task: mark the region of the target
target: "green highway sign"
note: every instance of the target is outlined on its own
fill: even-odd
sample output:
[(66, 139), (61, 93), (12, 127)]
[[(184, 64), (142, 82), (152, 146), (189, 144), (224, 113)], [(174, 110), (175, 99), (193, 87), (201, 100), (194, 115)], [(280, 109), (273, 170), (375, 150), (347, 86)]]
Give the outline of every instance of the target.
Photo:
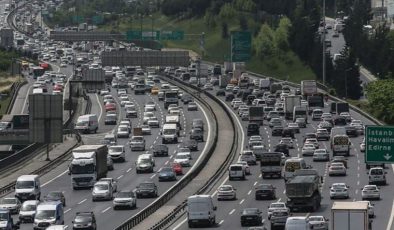
[(247, 31), (233, 31), (231, 34), (231, 61), (234, 62), (244, 62), (250, 60), (251, 56), (251, 44), (252, 42), (251, 33)]
[(128, 41), (137, 40), (159, 40), (160, 38), (160, 31), (141, 31), (143, 32), (136, 30), (126, 31), (126, 37)]
[(82, 16), (74, 15), (72, 18), (73, 23), (80, 23), (84, 22), (84, 17)]
[(161, 31), (160, 34), (160, 40), (183, 40), (184, 38), (184, 31)]
[(394, 163), (394, 126), (366, 126), (365, 141), (366, 146), (365, 147), (365, 163)]
[(104, 19), (103, 20), (103, 16), (99, 15), (95, 15), (97, 16), (93, 16), (92, 19), (92, 23), (96, 25), (103, 23)]

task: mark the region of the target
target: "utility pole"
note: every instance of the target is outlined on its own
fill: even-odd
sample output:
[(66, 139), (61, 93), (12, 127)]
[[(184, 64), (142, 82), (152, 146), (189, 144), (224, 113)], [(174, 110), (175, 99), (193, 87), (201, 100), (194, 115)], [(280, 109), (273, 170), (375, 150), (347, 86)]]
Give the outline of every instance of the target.
[(325, 10), (325, 0), (323, 0), (323, 37), (323, 47), (322, 66), (322, 71), (323, 85), (327, 84), (326, 83), (326, 65), (325, 61), (326, 57), (326, 45), (325, 41), (326, 37), (326, 27)]

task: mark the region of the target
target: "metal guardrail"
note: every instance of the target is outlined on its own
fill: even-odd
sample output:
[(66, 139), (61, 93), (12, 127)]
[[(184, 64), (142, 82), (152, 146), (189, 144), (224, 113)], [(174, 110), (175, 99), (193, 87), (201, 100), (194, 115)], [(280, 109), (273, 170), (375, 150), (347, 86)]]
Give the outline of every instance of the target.
[[(213, 144), (208, 150), (207, 154), (197, 167), (190, 173), (185, 176), (156, 200), (132, 217), (114, 229), (119, 230), (129, 230), (131, 229), (141, 222), (150, 215), (152, 214), (165, 204), (171, 199), (189, 183), (193, 180), (204, 167), (209, 160), (215, 149), (218, 138), (218, 127), (217, 118), (210, 105), (199, 97), (196, 96), (192, 93), (190, 93), (191, 89), (183, 88), (186, 92), (188, 92), (208, 108), (209, 112), (211, 113), (214, 118), (215, 123), (214, 128), (214, 137)], [(197, 90), (200, 91), (200, 89)]]
[[(233, 127), (234, 132), (233, 143), (230, 152), (227, 156), (224, 162), (219, 166), (217, 171), (214, 174), (195, 194), (203, 194), (225, 173), (229, 165), (230, 165), (237, 153), (238, 145), (237, 141), (239, 137), (235, 127), (236, 127), (234, 119), (228, 109), (224, 104), (224, 103), (211, 94), (207, 92), (203, 91), (206, 95), (219, 104), (224, 110), (226, 114), (230, 117), (230, 121)], [(149, 229), (152, 230), (159, 230), (165, 228), (169, 224), (175, 219), (180, 217), (184, 212), (186, 208), (187, 200), (185, 200), (176, 207), (165, 217)], [(199, 91), (201, 91), (201, 89), (193, 85), (185, 83), (178, 79), (172, 77), (172, 79)]]

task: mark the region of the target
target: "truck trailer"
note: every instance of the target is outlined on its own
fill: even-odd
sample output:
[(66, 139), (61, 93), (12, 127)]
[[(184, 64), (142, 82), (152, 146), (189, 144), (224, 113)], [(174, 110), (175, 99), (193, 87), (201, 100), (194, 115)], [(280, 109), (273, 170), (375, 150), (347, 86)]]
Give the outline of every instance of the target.
[(317, 94), (317, 84), (315, 80), (305, 80), (301, 81), (301, 92), (304, 99), (307, 99), (307, 97), (313, 95)]
[(260, 106), (252, 106), (250, 107), (249, 108), (249, 122), (258, 123), (259, 125), (263, 125), (264, 117), (264, 107)]
[(301, 100), (300, 96), (296, 95), (289, 95), (291, 96), (286, 96), (284, 101), (285, 119), (289, 120), (293, 118), (294, 107), (297, 106), (301, 106)]
[(331, 230), (368, 230), (372, 229), (372, 222), (369, 218), (368, 213), (368, 203), (364, 202), (334, 202), (331, 209)]

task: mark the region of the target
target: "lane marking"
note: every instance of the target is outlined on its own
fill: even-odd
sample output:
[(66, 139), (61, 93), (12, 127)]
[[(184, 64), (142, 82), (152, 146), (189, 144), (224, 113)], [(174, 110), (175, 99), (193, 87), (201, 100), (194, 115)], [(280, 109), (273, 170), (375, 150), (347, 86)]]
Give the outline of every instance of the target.
[(242, 199), (239, 204), (242, 204), (245, 200), (246, 199)]
[(57, 176), (52, 179), (41, 185), (41, 187), (43, 187), (47, 185), (55, 180), (60, 177), (69, 172), (67, 171), (69, 170), (67, 170), (63, 172)]
[(121, 179), (124, 175), (123, 174), (118, 177), (117, 176), (117, 180)]
[(130, 169), (127, 169), (126, 173), (127, 171), (127, 173), (131, 171), (132, 169), (133, 168), (128, 168)]
[(235, 211), (235, 209), (232, 209), (229, 213), (229, 215), (232, 215)]
[(66, 213), (72, 210), (71, 209), (71, 208), (68, 209), (63, 212)]
[(98, 116), (98, 121), (100, 121), (102, 116), (103, 109), (99, 99), (98, 94), (94, 94), (96, 95), (97, 102), (99, 106), (100, 110), (99, 117)]
[[(219, 223), (220, 226), (224, 221), (225, 220), (221, 220)], [(185, 220), (186, 222), (186, 219)]]
[(110, 209), (112, 207), (108, 207), (102, 211), (100, 212), (103, 213), (104, 213)]
[(248, 195), (250, 195), (252, 191), (253, 190), (249, 190)]
[(88, 199), (84, 199), (77, 204), (80, 204), (84, 203), (84, 202)]
[(154, 174), (149, 178), (153, 179), (156, 175), (157, 174)]
[(33, 86), (33, 83), (28, 89), (26, 95), (25, 94), (25, 99), (22, 109), (21, 113), (23, 114), (26, 106), (29, 94)]

